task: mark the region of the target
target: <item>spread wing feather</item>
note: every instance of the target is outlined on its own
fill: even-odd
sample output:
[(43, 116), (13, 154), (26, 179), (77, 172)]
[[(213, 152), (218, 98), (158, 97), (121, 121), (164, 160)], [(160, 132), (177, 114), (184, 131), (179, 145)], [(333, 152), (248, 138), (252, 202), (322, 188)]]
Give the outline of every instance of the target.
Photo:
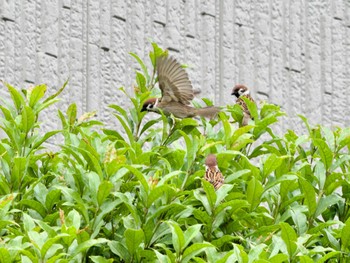
[(186, 105), (190, 104), (190, 101), (194, 98), (194, 94), (192, 86), (187, 73), (175, 59), (171, 57), (162, 56), (157, 59), (157, 72), (158, 76), (159, 86), (162, 92), (162, 102), (169, 102), (174, 101), (179, 102)]

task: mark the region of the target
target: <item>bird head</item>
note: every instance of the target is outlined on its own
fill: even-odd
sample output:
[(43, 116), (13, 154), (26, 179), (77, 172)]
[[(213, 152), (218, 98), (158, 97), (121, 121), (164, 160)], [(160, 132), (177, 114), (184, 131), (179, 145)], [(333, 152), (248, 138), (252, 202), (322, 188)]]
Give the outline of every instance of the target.
[(239, 84), (237, 85), (235, 85), (232, 91), (231, 95), (233, 95), (237, 97), (238, 98), (243, 95), (247, 95), (249, 94), (249, 90), (246, 86)]
[(141, 110), (141, 112), (146, 111), (155, 111), (155, 108), (158, 102), (158, 99), (156, 98), (151, 98), (145, 101)]
[(209, 154), (206, 159), (205, 161), (205, 165), (207, 169), (209, 168), (216, 167), (217, 167), (217, 160), (215, 155), (213, 154)]

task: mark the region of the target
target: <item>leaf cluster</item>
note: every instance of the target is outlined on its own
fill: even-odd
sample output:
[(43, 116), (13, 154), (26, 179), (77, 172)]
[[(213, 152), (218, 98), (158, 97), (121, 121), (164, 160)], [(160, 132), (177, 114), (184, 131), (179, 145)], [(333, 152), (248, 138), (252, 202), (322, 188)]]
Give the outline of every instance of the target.
[[(349, 192), (350, 128), (330, 129), (319, 125), (314, 127), (302, 116), (307, 132), (301, 135), (290, 129), (284, 135), (278, 135), (273, 128), (284, 114), (276, 105), (265, 103), (259, 106), (246, 101), (254, 120), (247, 126), (239, 127), (243, 112), (237, 104), (224, 107), (216, 120), (196, 119), (176, 119), (170, 116), (150, 114), (140, 111), (145, 100), (159, 93), (155, 69), (156, 58), (167, 53), (152, 42), (153, 49), (150, 53), (151, 72), (137, 54), (131, 54), (140, 65), (141, 70), (136, 72), (136, 85), (131, 96), (123, 87), (119, 91), (131, 102), (128, 110), (118, 105), (109, 105), (120, 125), (115, 129), (104, 129), (103, 123), (96, 121), (94, 112), (77, 116), (77, 107), (72, 103), (65, 112), (58, 110), (58, 118), (62, 126), (60, 130), (42, 132), (39, 115), (55, 101), (66, 85), (53, 95), (45, 98), (47, 87), (43, 85), (21, 91), (5, 83), (12, 101), (2, 100), (0, 126), (4, 134), (0, 140), (0, 262), (348, 262), (350, 245)], [(219, 168), (225, 177), (225, 184), (216, 191), (212, 185), (204, 180), (204, 158), (211, 153), (216, 154)], [(60, 145), (55, 152), (47, 142), (53, 136), (61, 136)]]

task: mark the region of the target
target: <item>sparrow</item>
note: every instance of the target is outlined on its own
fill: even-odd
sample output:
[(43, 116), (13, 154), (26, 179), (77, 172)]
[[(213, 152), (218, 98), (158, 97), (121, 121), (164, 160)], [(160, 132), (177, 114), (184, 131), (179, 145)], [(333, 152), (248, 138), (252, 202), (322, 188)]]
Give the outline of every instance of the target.
[(212, 184), (214, 186), (215, 190), (217, 190), (222, 186), (224, 182), (224, 178), (221, 172), (218, 167), (217, 162), (216, 156), (213, 154), (209, 154), (206, 159), (205, 162), (206, 171), (205, 174), (205, 180)]
[(232, 91), (231, 95), (233, 95), (237, 97), (236, 104), (240, 105), (243, 111), (243, 113), (242, 126), (246, 126), (248, 123), (250, 119), (252, 119), (250, 112), (245, 102), (242, 98), (243, 97), (245, 97), (249, 99), (250, 101), (255, 102), (251, 96), (250, 97), (250, 92), (248, 88), (246, 86), (239, 84), (237, 85), (235, 85)]
[(141, 110), (141, 111), (150, 111), (159, 113), (161, 109), (166, 115), (174, 114), (173, 115), (178, 118), (183, 118), (199, 116), (209, 118), (214, 118), (220, 110), (219, 108), (214, 106), (199, 108), (195, 108), (189, 105), (194, 97), (194, 91), (190, 80), (186, 71), (185, 70), (177, 60), (169, 56), (162, 56), (157, 59), (156, 64), (159, 86), (162, 93), (162, 98), (151, 98), (145, 101)]

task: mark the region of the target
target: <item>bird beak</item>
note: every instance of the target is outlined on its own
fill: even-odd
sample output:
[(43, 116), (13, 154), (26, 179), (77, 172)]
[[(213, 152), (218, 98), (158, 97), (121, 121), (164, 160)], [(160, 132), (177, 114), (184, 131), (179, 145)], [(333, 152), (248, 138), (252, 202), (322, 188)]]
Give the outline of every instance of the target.
[(233, 95), (237, 97), (238, 97), (239, 93), (238, 95), (238, 92), (232, 92), (231, 95)]
[(147, 109), (143, 107), (141, 110), (141, 112), (147, 111)]

